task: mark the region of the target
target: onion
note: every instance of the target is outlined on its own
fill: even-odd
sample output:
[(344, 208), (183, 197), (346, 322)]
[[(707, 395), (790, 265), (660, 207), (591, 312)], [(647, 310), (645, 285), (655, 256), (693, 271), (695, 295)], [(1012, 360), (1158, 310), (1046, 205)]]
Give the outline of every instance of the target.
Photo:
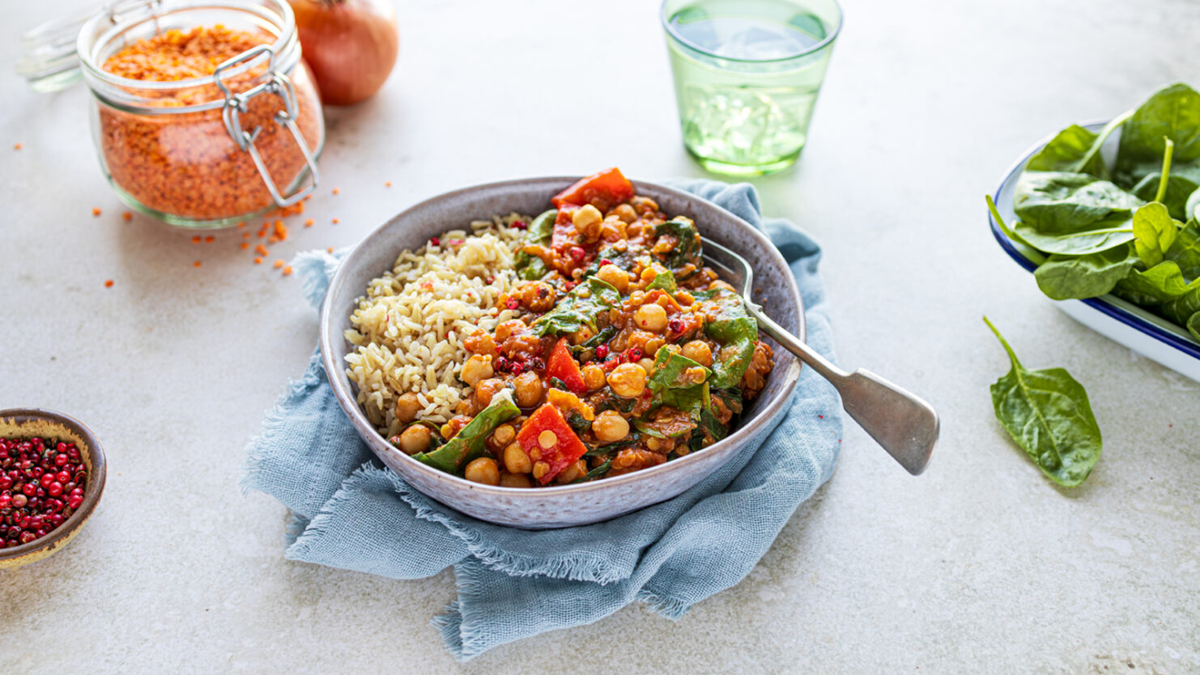
[(323, 102), (332, 105), (350, 105), (368, 98), (380, 89), (388, 77), (396, 61), (399, 47), (399, 38), (395, 14), (390, 0), (287, 0), (294, 11), (303, 56), (312, 70)]

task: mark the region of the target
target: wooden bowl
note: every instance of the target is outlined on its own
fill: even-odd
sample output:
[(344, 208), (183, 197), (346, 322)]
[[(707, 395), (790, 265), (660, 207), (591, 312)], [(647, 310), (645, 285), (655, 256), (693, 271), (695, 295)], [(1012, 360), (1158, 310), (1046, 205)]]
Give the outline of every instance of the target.
[(42, 538), (14, 547), (0, 549), (0, 569), (11, 569), (44, 559), (66, 546), (83, 528), (90, 518), (103, 492), (106, 478), (106, 461), (100, 445), (90, 430), (78, 420), (63, 414), (39, 409), (0, 409), (0, 438), (27, 438), (36, 437), (73, 442), (80, 451), (81, 458), (88, 471), (83, 503), (63, 524)]

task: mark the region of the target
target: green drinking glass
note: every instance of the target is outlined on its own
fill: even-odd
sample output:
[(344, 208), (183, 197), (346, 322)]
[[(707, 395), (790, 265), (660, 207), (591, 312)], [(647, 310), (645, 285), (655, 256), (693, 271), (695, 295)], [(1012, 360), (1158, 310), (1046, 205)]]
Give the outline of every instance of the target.
[(812, 115), (842, 21), (841, 9), (835, 0), (664, 0), (661, 15), (669, 51), (685, 148), (709, 171), (740, 176), (754, 176), (777, 172), (795, 163), (805, 144)]

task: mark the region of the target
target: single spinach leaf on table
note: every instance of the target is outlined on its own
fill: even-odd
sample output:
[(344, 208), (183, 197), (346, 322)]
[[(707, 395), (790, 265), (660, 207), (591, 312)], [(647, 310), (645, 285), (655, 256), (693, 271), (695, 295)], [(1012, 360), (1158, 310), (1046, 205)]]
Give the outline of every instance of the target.
[(1132, 225), (1133, 211), (1142, 204), (1141, 200), (1111, 183), (1086, 174), (1047, 172), (1026, 172), (1019, 178), (1014, 199), (1014, 209), (1020, 220), (1012, 226), (1022, 241), (1046, 253), (1085, 255), (1121, 245), (1133, 239)]
[(1152, 267), (1162, 262), (1177, 238), (1180, 224), (1171, 217), (1166, 207), (1158, 202), (1152, 202), (1141, 207), (1134, 213), (1133, 222), (1134, 244), (1138, 256), (1147, 267)]
[[(521, 241), (521, 245), (547, 245), (550, 239), (554, 222), (557, 214), (557, 209), (551, 209), (537, 216), (529, 225)], [(540, 257), (519, 250), (514, 259), (514, 266), (521, 279), (533, 281), (542, 279), (550, 271)]]
[(724, 389), (736, 386), (741, 380), (752, 359), (758, 335), (757, 321), (747, 312), (742, 297), (727, 289), (718, 288), (711, 290), (692, 293), (695, 298), (716, 304), (718, 310), (716, 315), (706, 322), (704, 328), (706, 335), (722, 346), (714, 355), (711, 384), (713, 388)]
[(1008, 433), (1050, 479), (1061, 485), (1070, 487), (1079, 485), (1086, 479), (1100, 456), (1102, 447), (1101, 433), (1092, 412), (1086, 391), (1066, 370), (1059, 368), (1031, 371), (1023, 367), (1012, 349), (992, 323), (984, 316), (986, 323), (1000, 341), (1010, 359), (1011, 370), (990, 387), (995, 414)]
[(1169, 140), (1174, 146), (1173, 189), (1168, 185), (1167, 205), (1173, 216), (1183, 219), (1191, 217), (1185, 208), (1186, 199), (1192, 190), (1187, 190), (1187, 183), (1200, 184), (1200, 94), (1186, 84), (1174, 84), (1161, 89), (1135, 110), (1123, 126), (1113, 173), (1113, 181), (1121, 187), (1149, 195), (1157, 186), (1152, 177), (1160, 173), (1162, 158)]
[(540, 337), (549, 334), (558, 335), (575, 333), (585, 326), (595, 330), (597, 326), (597, 318), (600, 312), (611, 310), (620, 303), (620, 294), (614, 287), (597, 278), (589, 278), (582, 282), (556, 304), (553, 309), (540, 317), (532, 324), (533, 332)]
[(1118, 283), (1127, 277), (1140, 260), (1130, 245), (1126, 245), (1082, 256), (1053, 255), (1035, 269), (1034, 275), (1038, 285), (1044, 294), (1055, 300), (1078, 299), (1097, 297), (1111, 292)]
[(413, 458), (448, 473), (457, 474), (470, 462), (484, 454), (486, 438), (502, 424), (518, 416), (520, 411), (512, 400), (511, 390), (503, 389), (494, 396), (490, 405), (477, 415), (450, 440), (437, 449), (414, 455)]

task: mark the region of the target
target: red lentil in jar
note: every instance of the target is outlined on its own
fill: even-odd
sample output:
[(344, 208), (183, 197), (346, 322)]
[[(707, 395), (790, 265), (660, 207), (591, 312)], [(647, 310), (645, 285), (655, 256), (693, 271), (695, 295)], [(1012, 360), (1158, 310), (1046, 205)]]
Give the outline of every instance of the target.
[[(93, 127), (103, 167), (121, 196), (132, 205), (179, 226), (232, 225), (251, 216), (289, 204), (300, 185), (309, 183), (306, 158), (298, 142), (301, 137), (315, 160), (324, 142), (324, 124), (315, 86), (307, 66), (302, 62), (291, 10), (280, 0), (261, 0), (262, 9), (273, 13), (274, 23), (251, 22), (238, 16), (246, 11), (234, 5), (226, 6), (229, 22), (149, 33), (155, 23), (146, 20), (125, 32), (124, 45), (99, 45), (88, 53), (82, 48), (85, 76), (95, 96)], [(228, 100), (221, 83), (234, 95), (248, 95), (237, 115), (222, 115)], [(273, 196), (250, 151), (258, 152), (281, 200)], [(291, 110), (295, 132), (279, 118), (279, 112), (289, 110), (285, 96), (294, 91)], [(257, 134), (245, 148), (235, 140), (236, 124), (231, 124), (231, 116), (246, 134)], [(172, 25), (187, 25), (187, 8), (176, 10)], [(268, 89), (250, 95), (264, 84)], [(203, 21), (213, 20), (209, 11)]]

